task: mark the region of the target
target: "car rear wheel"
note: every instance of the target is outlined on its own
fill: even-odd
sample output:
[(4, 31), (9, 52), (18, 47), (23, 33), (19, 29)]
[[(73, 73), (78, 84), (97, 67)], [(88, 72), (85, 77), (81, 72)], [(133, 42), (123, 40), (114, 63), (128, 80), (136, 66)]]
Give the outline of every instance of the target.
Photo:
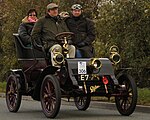
[(58, 113), (60, 109), (61, 101), (61, 95), (60, 86), (58, 81), (56, 77), (52, 75), (46, 75), (44, 79), (41, 86), (40, 96), (41, 100), (41, 105), (44, 113), (46, 117), (51, 118), (55, 118)]
[(128, 116), (134, 112), (136, 106), (137, 100), (137, 89), (135, 81), (134, 81), (130, 75), (124, 74), (122, 75), (118, 78), (118, 80), (120, 85), (124, 85), (125, 86), (125, 90), (123, 92), (123, 96), (116, 96), (115, 98), (116, 106), (120, 114), (123, 115)]
[(74, 101), (76, 106), (78, 110), (80, 110), (84, 111), (89, 107), (91, 99), (91, 95), (84, 95), (86, 96), (82, 96), (74, 97)]
[(17, 112), (19, 110), (21, 102), (22, 96), (20, 91), (19, 90), (19, 86), (20, 86), (18, 78), (14, 75), (10, 75), (7, 80), (6, 89), (6, 98), (7, 108), (8, 108), (10, 112)]

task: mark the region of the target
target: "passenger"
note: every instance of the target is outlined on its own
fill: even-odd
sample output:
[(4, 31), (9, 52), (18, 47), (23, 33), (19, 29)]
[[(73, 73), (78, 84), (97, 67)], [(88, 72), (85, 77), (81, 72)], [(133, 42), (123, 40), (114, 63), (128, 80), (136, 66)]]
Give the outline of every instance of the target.
[(70, 31), (74, 33), (75, 35), (75, 39), (74, 37), (73, 42), (75, 46), (77, 49), (76, 53), (76, 57), (84, 57), (82, 58), (94, 57), (94, 50), (92, 44), (92, 43), (95, 39), (95, 31), (94, 22), (89, 19), (85, 17), (84, 18), (82, 7), (80, 4), (76, 4), (72, 5), (71, 9), (71, 13), (72, 13), (70, 17), (66, 19), (66, 23)]
[(31, 9), (27, 12), (27, 16), (23, 19), (22, 18), (22, 22), (19, 27), (18, 32), (23, 44), (27, 47), (31, 47), (31, 32), (35, 23), (38, 19), (37, 18), (37, 11), (35, 9)]
[[(53, 58), (57, 51), (58, 52), (62, 52), (62, 48), (61, 46), (55, 38), (55, 37), (58, 33), (65, 32), (69, 31), (67, 27), (65, 22), (62, 20), (58, 14), (58, 5), (54, 3), (49, 3), (51, 4), (47, 5), (47, 12), (46, 16), (43, 17), (38, 20), (35, 25), (32, 32), (32, 38), (35, 43), (39, 45), (42, 45), (46, 51), (51, 53), (51, 61), (53, 66), (57, 65)], [(70, 58), (74, 58), (75, 56), (75, 47), (73, 45), (69, 45), (68, 47), (69, 51), (69, 56)]]

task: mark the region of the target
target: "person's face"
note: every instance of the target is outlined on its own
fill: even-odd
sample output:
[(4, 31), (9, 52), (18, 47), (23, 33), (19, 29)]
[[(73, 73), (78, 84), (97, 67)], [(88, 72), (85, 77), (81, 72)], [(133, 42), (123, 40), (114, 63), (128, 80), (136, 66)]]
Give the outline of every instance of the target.
[(54, 9), (49, 10), (48, 14), (49, 12), (49, 15), (53, 17), (58, 15), (58, 8), (52, 8)]
[(81, 15), (82, 11), (81, 9), (76, 9), (72, 10), (72, 12), (73, 16), (78, 17)]
[(35, 19), (33, 20), (37, 19), (36, 13), (34, 12), (31, 13), (30, 12), (28, 18)]

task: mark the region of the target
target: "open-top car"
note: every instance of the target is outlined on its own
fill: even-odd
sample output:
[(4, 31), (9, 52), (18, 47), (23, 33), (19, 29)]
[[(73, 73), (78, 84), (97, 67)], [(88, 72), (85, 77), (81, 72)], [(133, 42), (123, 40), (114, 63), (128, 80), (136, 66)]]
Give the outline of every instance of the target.
[(8, 76), (7, 80), (6, 93), (6, 100), (7, 106), (10, 112), (17, 112), (19, 108), (21, 103), (22, 95), (31, 96), (35, 100), (40, 101), (44, 113), (46, 117), (52, 118), (56, 117), (60, 109), (61, 102), (61, 98), (65, 97), (69, 99), (69, 98), (73, 97), (76, 106), (78, 110), (85, 110), (90, 106), (91, 96), (104, 96), (109, 98), (111, 97), (115, 97), (116, 106), (120, 114), (128, 116), (134, 112), (136, 106), (137, 100), (137, 90), (135, 82), (130, 75), (123, 73), (115, 75), (114, 72), (113, 65), (119, 63), (120, 59), (120, 55), (118, 53), (118, 49), (115, 45), (110, 48), (110, 58), (68, 58), (68, 40), (72, 39), (74, 34), (70, 32), (64, 32), (56, 35), (56, 40), (61, 44), (63, 49), (61, 54), (58, 52), (53, 58), (59, 66), (56, 67), (51, 65), (51, 60), (50, 55), (45, 52), (42, 46), (37, 45), (35, 46), (42, 50), (35, 49), (34, 47), (25, 47), (22, 43), (20, 38), (18, 34), (13, 34), (15, 38), (15, 44), (17, 56), (19, 61), (21, 65), (21, 69), (11, 69)]

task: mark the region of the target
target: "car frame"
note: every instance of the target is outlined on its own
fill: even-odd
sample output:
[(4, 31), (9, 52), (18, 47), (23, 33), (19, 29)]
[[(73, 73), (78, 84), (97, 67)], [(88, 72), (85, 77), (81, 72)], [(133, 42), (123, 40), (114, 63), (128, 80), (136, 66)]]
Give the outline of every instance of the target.
[(23, 95), (27, 96), (31, 96), (33, 99), (41, 102), (42, 110), (46, 117), (51, 118), (55, 118), (59, 112), (61, 103), (61, 98), (65, 97), (69, 99), (72, 97), (74, 98), (75, 105), (77, 109), (82, 111), (86, 110), (89, 106), (91, 101), (91, 96), (102, 96), (110, 98), (111, 97), (115, 97), (116, 106), (121, 115), (130, 116), (134, 111), (136, 106), (137, 100), (137, 90), (136, 83), (130, 75), (120, 71), (117, 75), (114, 72), (114, 65), (120, 63), (120, 57), (117, 46), (112, 46), (110, 49), (110, 58), (68, 58), (68, 40), (72, 39), (74, 34), (70, 32), (64, 32), (57, 35), (56, 38), (61, 44), (63, 49), (63, 53), (57, 53), (53, 58), (59, 65), (59, 67), (55, 67), (51, 65), (51, 60), (50, 56), (44, 50), (42, 46), (38, 45), (34, 42), (34, 46), (30, 47), (25, 47), (22, 43), (20, 38), (18, 34), (12, 34), (15, 38), (15, 42), (16, 52), (18, 60), (21, 64), (21, 69), (11, 69), (7, 78), (6, 93), (6, 100), (7, 106), (10, 112), (16, 112), (19, 110), (22, 98)]

